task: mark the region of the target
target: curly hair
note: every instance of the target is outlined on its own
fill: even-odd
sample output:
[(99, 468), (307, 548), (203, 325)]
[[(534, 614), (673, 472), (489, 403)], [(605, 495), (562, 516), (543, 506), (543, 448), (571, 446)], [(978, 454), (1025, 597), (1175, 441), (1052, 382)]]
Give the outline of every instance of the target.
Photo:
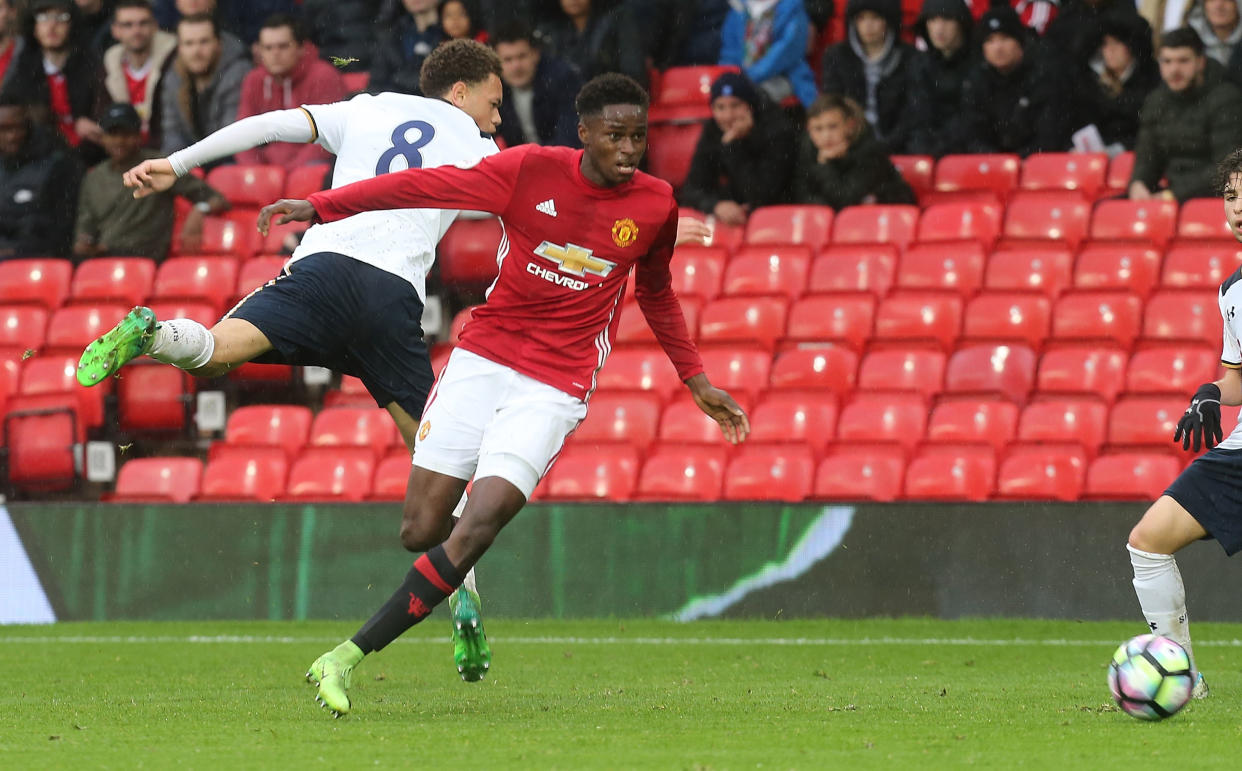
[(1229, 153), (1217, 165), (1214, 177), (1214, 189), (1222, 196), (1228, 192), (1231, 182), (1235, 175), (1242, 174), (1242, 148), (1238, 148)]
[(575, 100), (575, 107), (580, 119), (600, 114), (606, 105), (636, 105), (645, 110), (648, 106), (649, 97), (645, 89), (630, 77), (615, 73), (606, 73), (593, 78), (581, 88)]
[(437, 47), (425, 60), (420, 71), (420, 89), (426, 97), (442, 97), (456, 82), (463, 82), (471, 86), (481, 84), (493, 74), (500, 78), (502, 74), (500, 59), (493, 49), (472, 39), (449, 40)]

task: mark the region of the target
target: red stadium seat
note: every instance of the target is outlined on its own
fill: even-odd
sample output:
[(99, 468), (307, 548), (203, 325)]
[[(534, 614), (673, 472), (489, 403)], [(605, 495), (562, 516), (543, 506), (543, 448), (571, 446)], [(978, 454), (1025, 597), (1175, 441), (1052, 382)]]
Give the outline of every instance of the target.
[(118, 472), (115, 491), (110, 500), (114, 502), (132, 502), (161, 501), (173, 503), (187, 503), (198, 494), (204, 465), (198, 458), (180, 457), (152, 457), (134, 459), (125, 463)]
[(71, 285), (70, 301), (91, 303), (100, 302), (115, 302), (130, 306), (141, 305), (151, 292), (156, 270), (156, 261), (142, 257), (106, 257), (86, 260), (80, 264), (74, 273)]
[(1162, 285), (1169, 288), (1185, 288), (1218, 289), (1221, 283), (1242, 265), (1242, 249), (1235, 243), (1183, 243), (1172, 245), (1165, 257), (1161, 280)]
[(65, 306), (55, 311), (49, 320), (45, 343), (47, 350), (81, 355), (83, 348), (108, 331), (130, 311), (128, 306), (113, 304)]
[(750, 214), (746, 223), (745, 240), (746, 244), (798, 244), (817, 250), (827, 245), (832, 231), (834, 212), (828, 206), (805, 205), (762, 206)]
[(147, 304), (158, 320), (185, 318), (196, 320), (210, 328), (220, 318), (220, 314), (214, 306), (208, 303), (190, 300), (187, 301), (172, 299), (170, 300), (153, 300)]
[(328, 447), (312, 447), (304, 450), (290, 469), (285, 491), (281, 500), (344, 501), (356, 502), (363, 500), (370, 490), (375, 466), (375, 454), (367, 447), (332, 446)]
[[(255, 226), (255, 218), (256, 214), (254, 210), (234, 210), (226, 216), (209, 216), (204, 219), (201, 243), (196, 251), (198, 255), (230, 256), (244, 259), (254, 255), (262, 242), (262, 238)], [(174, 239), (174, 247), (178, 242)]]
[(7, 304), (20, 303), (38, 304), (51, 311), (63, 304), (68, 295), (73, 271), (72, 263), (67, 260), (48, 258), (31, 259), (9, 259), (0, 261), (0, 301)]
[[(369, 408), (376, 406), (376, 401), (367, 390), (361, 379), (348, 375), (342, 375), (339, 388), (325, 393), (323, 407), (328, 408), (344, 407)], [(436, 366), (433, 359), (433, 373), (439, 374), (440, 368)], [(308, 415), (306, 425), (308, 433), (311, 419)], [(440, 362), (441, 367), (444, 362)]]
[(707, 303), (700, 314), (699, 329), (699, 343), (736, 342), (756, 342), (770, 349), (785, 332), (790, 300), (783, 296), (763, 296), (759, 297), (724, 297)]
[(370, 73), (366, 71), (360, 72), (349, 72), (341, 73), (341, 78), (347, 93), (351, 94), (361, 92), (366, 90), (369, 84), (370, 78)]
[(934, 158), (927, 155), (891, 155), (890, 160), (913, 190), (920, 200), (926, 192), (931, 190), (933, 186)]
[(1006, 211), (1003, 233), (1006, 242), (1029, 242), (1050, 241), (1063, 242), (1074, 249), (1085, 236), (1091, 211), (1089, 204), (1076, 193), (1053, 194), (1024, 192), (1015, 194)]
[(276, 255), (283, 256), (292, 250), (286, 242), (290, 235), (298, 235), (299, 237), (294, 243), (300, 243), (300, 234), (304, 233), (309, 227), (308, 223), (296, 222), (282, 224), (271, 223), (269, 227), (269, 233), (265, 236), (260, 236), (260, 241), (257, 246), (258, 253), (266, 255)]
[(1177, 458), (1168, 454), (1152, 452), (1126, 452), (1097, 457), (1088, 469), (1083, 498), (1095, 499), (1154, 501), (1176, 477), (1181, 469), (1181, 464)]
[(982, 283), (985, 260), (983, 248), (978, 242), (950, 242), (946, 243), (922, 243), (911, 246), (902, 258), (897, 277), (898, 288), (912, 290), (943, 290), (956, 292), (968, 298), (977, 292)]
[(665, 398), (684, 387), (666, 355), (659, 347), (644, 346), (640, 347), (614, 349), (603, 367), (597, 374), (597, 388), (601, 390), (610, 389), (632, 389), (651, 390)]
[(911, 205), (872, 205), (850, 206), (838, 212), (834, 220), (832, 241), (836, 244), (857, 243), (873, 243), (892, 244), (903, 250), (913, 240), (919, 209)]
[(886, 295), (894, 281), (898, 262), (898, 249), (889, 245), (836, 245), (823, 250), (812, 264), (808, 280), (808, 292), (815, 293), (838, 292), (871, 292), (878, 296)]
[(1174, 447), (1172, 440), (1177, 422), (1182, 416), (1186, 408), (1187, 399), (1182, 395), (1153, 396), (1124, 396), (1116, 402), (1109, 414), (1107, 442), (1113, 446), (1125, 446), (1146, 445), (1169, 449)]
[(640, 450), (645, 449), (656, 437), (661, 410), (660, 396), (650, 391), (605, 391), (601, 390), (592, 395), (587, 416), (573, 433), (571, 442), (575, 445), (583, 443), (594, 444), (602, 442), (628, 442)]
[(332, 167), (331, 163), (313, 163), (289, 170), (286, 176), (283, 197), (295, 199), (307, 199), (310, 194), (326, 189), (324, 182)]
[(751, 433), (747, 442), (800, 442), (817, 451), (822, 451), (828, 443), (834, 439), (838, 410), (837, 396), (810, 389), (769, 390), (750, 414)]
[(868, 394), (859, 392), (841, 411), (837, 424), (837, 439), (841, 442), (898, 442), (908, 449), (913, 447), (921, 441), (926, 427), (928, 412), (925, 404), (913, 394), (894, 393), (878, 394)]
[(961, 297), (955, 294), (942, 292), (899, 292), (892, 294), (881, 302), (876, 314), (874, 340), (932, 341), (947, 349), (959, 335), (961, 327), (963, 304)]
[(1077, 445), (1035, 444), (1018, 444), (1010, 447), (998, 471), (995, 497), (999, 499), (1076, 501), (1079, 497), (1084, 484), (1088, 462), (1085, 453)]
[(906, 464), (905, 453), (899, 445), (850, 444), (837, 446), (818, 466), (811, 497), (817, 499), (856, 501), (894, 501), (900, 493)]
[(723, 500), (752, 500), (800, 502), (811, 493), (815, 467), (811, 451), (804, 445), (790, 442), (782, 443), (754, 444), (747, 442), (730, 461), (725, 477)]
[(1167, 290), (1154, 293), (1146, 305), (1143, 322), (1143, 335), (1144, 339), (1166, 341), (1173, 340), (1220, 343), (1222, 322), (1217, 296), (1198, 290)]
[(699, 350), (707, 374), (713, 384), (731, 392), (736, 396), (740, 393), (756, 395), (768, 385), (772, 358), (771, 352), (754, 345), (730, 345), (717, 347), (704, 346)]
[(996, 345), (974, 344), (959, 348), (949, 359), (945, 370), (944, 389), (946, 393), (992, 393), (999, 394), (1017, 403), (1024, 403), (1034, 384), (1037, 356), (1033, 350), (1025, 346), (1001, 344)]
[(1084, 448), (1089, 455), (1095, 456), (1105, 439), (1108, 408), (1103, 400), (1088, 396), (1079, 398), (1067, 397), (1060, 398), (1048, 397), (1033, 402), (1025, 407), (1019, 420), (1017, 438), (1022, 441), (1054, 443), (1076, 443)]
[(1003, 200), (1017, 187), (1021, 164), (1020, 158), (1016, 155), (1006, 154), (973, 154), (969, 155), (947, 155), (940, 159), (936, 165), (934, 187), (936, 191), (949, 192), (983, 190), (994, 192)]
[(675, 443), (658, 445), (647, 457), (642, 467), (634, 498), (646, 500), (689, 500), (711, 502), (719, 499), (723, 482), (726, 452), (723, 446), (699, 446)]
[(1121, 194), (1126, 193), (1131, 179), (1135, 156), (1133, 151), (1126, 151), (1112, 158), (1109, 165), (1106, 177), (1106, 189), (1101, 194)]
[(1022, 292), (986, 292), (971, 300), (966, 306), (962, 337), (969, 340), (1004, 340), (1019, 341), (1034, 348), (1039, 348), (1049, 334), (1052, 304), (1047, 296)]
[(785, 295), (792, 299), (802, 295), (806, 289), (808, 272), (812, 256), (810, 248), (805, 246), (746, 246), (739, 250), (728, 263), (723, 280), (722, 293), (727, 296)]
[(1020, 189), (1037, 191), (1052, 190), (1064, 190), (1081, 191), (1085, 196), (1093, 198), (1104, 187), (1109, 159), (1105, 153), (1037, 153), (1029, 156), (1023, 161), (1019, 184)]
[[(624, 304), (616, 332), (615, 340), (616, 344), (629, 344), (634, 343), (650, 345), (657, 345), (657, 340), (639, 306), (635, 300)], [(678, 297), (687, 329), (692, 339), (696, 336), (699, 317), (703, 302), (695, 297)], [(450, 338), (450, 342), (456, 342), (456, 338)]]
[(62, 490), (70, 488), (80, 474), (80, 448), (85, 439), (84, 429), (78, 418), (77, 401), (70, 393), (51, 393), (42, 395), (13, 397), (8, 402), (3, 416), (2, 445), (6, 457), (9, 484), (21, 490)]
[(410, 454), (403, 450), (384, 457), (376, 466), (368, 499), (386, 501), (404, 501), (412, 463)]
[(1233, 234), (1223, 211), (1220, 198), (1196, 198), (1182, 203), (1178, 220), (1177, 235), (1178, 239), (1214, 239), (1223, 241), (1231, 246), (1235, 244)]
[(0, 346), (14, 346), (37, 351), (42, 349), (45, 341), (50, 312), (40, 306), (32, 305), (0, 305)]
[(1055, 306), (1052, 319), (1052, 336), (1060, 340), (1093, 339), (1104, 339), (1113, 341), (1125, 347), (1130, 345), (1139, 334), (1142, 312), (1142, 301), (1138, 296), (1127, 292), (1112, 291), (1068, 293), (1060, 298)]
[(674, 121), (700, 121), (710, 117), (710, 86), (721, 74), (738, 71), (736, 66), (705, 65), (701, 66), (671, 67), (661, 73), (659, 90), (650, 108), (650, 122), (655, 123)]
[(199, 501), (272, 501), (283, 492), (288, 472), (289, 462), (283, 449), (275, 447), (226, 446), (213, 452), (204, 469), (199, 493), (195, 498)]
[(1000, 398), (956, 397), (942, 399), (938, 401), (929, 418), (926, 435), (927, 441), (939, 443), (986, 443), (998, 451), (1013, 439), (1017, 427), (1019, 408), (1014, 403)]
[[(679, 395), (662, 408), (658, 437), (662, 442), (675, 442), (712, 445), (729, 446), (718, 424), (711, 418), (704, 414), (688, 392)], [(742, 392), (736, 392), (732, 394), (742, 408), (749, 411), (750, 401), (748, 395)]]
[(311, 426), (309, 444), (313, 447), (335, 448), (340, 447), (368, 447), (376, 457), (382, 456), (388, 447), (399, 441), (395, 424), (386, 409), (377, 408), (339, 408), (323, 410), (315, 418)]
[(901, 348), (872, 350), (862, 360), (858, 376), (858, 388), (863, 391), (892, 390), (917, 391), (927, 398), (941, 391), (946, 364), (946, 355), (938, 349), (902, 347)]
[(260, 208), (283, 197), (286, 181), (285, 167), (273, 165), (254, 165), (232, 164), (215, 167), (207, 174), (206, 183), (220, 193), (235, 207)]
[(246, 261), (240, 266), (235, 287), (235, 296), (244, 297), (253, 291), (273, 280), (283, 272), (283, 268), (288, 258), (283, 256), (259, 256)]
[(1127, 240), (1144, 241), (1162, 247), (1171, 239), (1175, 231), (1178, 207), (1176, 202), (1160, 199), (1142, 201), (1120, 200), (1103, 200), (1097, 205), (1091, 220), (1090, 237), (1097, 240)]
[(8, 399), (18, 393), (20, 381), (20, 374), (24, 349), (20, 347), (0, 347), (0, 415), (2, 415)]
[(637, 484), (640, 466), (639, 454), (633, 445), (624, 442), (594, 443), (587, 444), (578, 443), (565, 448), (553, 464), (542, 485), (542, 498), (546, 500), (578, 500), (623, 501), (629, 500)]
[(1002, 208), (991, 204), (963, 202), (935, 204), (925, 209), (920, 217), (917, 230), (918, 242), (958, 241), (973, 240), (990, 249), (1001, 231)]
[(684, 183), (687, 176), (694, 151), (702, 131), (703, 123), (696, 121), (687, 123), (653, 123), (649, 126), (647, 155), (650, 174), (666, 181), (675, 188), (680, 188)]
[(165, 260), (158, 268), (152, 294), (160, 300), (165, 301), (172, 299), (197, 301), (207, 303), (218, 309), (224, 308), (233, 295), (237, 284), (238, 262), (232, 258), (214, 257), (173, 257)]
[(1129, 290), (1145, 298), (1158, 281), (1162, 257), (1161, 253), (1147, 245), (1132, 243), (1092, 244), (1084, 248), (1077, 259), (1074, 275), (1074, 285), (1076, 289), (1091, 290)]
[(76, 370), (80, 354), (36, 356), (25, 362), (21, 370), (21, 380), (19, 392), (22, 396), (71, 394), (76, 400), (78, 418), (84, 430), (102, 426), (104, 417), (104, 398), (111, 391), (110, 383), (106, 381), (90, 388), (84, 388), (77, 383)]
[(672, 288), (683, 302), (687, 297), (697, 297), (703, 300), (713, 300), (720, 292), (726, 265), (729, 257), (727, 249), (717, 246), (683, 246), (675, 249), (670, 266), (672, 277)]
[(984, 280), (984, 287), (989, 290), (1008, 291), (1030, 291), (1039, 292), (1054, 299), (1070, 286), (1074, 254), (1068, 249), (1023, 249), (1011, 248), (995, 251), (988, 260)]
[[(227, 423), (224, 444), (231, 445), (270, 446), (280, 448), (290, 460), (305, 446), (309, 439), (312, 416), (310, 409), (304, 406), (286, 405), (253, 405), (236, 408), (230, 415)], [(212, 446), (212, 455), (221, 444), (216, 444)]]
[(498, 272), (497, 255), (502, 236), (502, 227), (499, 220), (494, 218), (480, 219), (465, 219), (459, 218), (449, 228), (440, 242), (437, 250), (442, 281), (447, 284), (459, 283), (486, 286), (494, 280)]
[(834, 345), (808, 345), (787, 350), (777, 354), (772, 365), (768, 383), (772, 389), (795, 388), (816, 388), (825, 389), (841, 396), (853, 390), (858, 366), (858, 355), (848, 348)]
[(1126, 391), (1132, 393), (1170, 393), (1191, 394), (1202, 383), (1216, 380), (1219, 367), (1219, 351), (1209, 346), (1193, 346), (1182, 344), (1169, 344), (1142, 348), (1134, 353), (1130, 360), (1125, 382)]
[(1116, 346), (1085, 344), (1070, 344), (1051, 347), (1042, 356), (1039, 365), (1036, 387), (1041, 394), (1090, 394), (1097, 395), (1111, 403), (1122, 389), (1128, 358), (1127, 352)]
[(906, 469), (903, 498), (909, 500), (983, 501), (988, 498), (994, 487), (996, 467), (995, 453), (989, 446), (951, 445), (926, 445), (911, 460)]
[(1004, 196), (992, 190), (972, 190), (942, 191), (932, 190), (919, 197), (921, 206), (927, 207), (945, 204), (978, 204), (993, 208), (999, 211), (1004, 209)]
[(807, 296), (796, 302), (790, 308), (786, 336), (788, 340), (795, 342), (816, 343), (839, 342), (859, 351), (872, 336), (877, 302), (870, 293), (844, 293), (840, 294)]
[(122, 377), (116, 381), (118, 425), (124, 432), (144, 434), (182, 432), (188, 428), (191, 416), (192, 397), (196, 388), (194, 378), (185, 371), (149, 360), (139, 362), (125, 367)]

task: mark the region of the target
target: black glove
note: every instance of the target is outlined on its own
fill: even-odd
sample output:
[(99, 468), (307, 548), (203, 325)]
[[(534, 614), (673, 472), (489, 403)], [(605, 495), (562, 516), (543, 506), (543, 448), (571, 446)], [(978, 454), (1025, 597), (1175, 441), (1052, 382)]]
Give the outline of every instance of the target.
[(1221, 393), (1219, 387), (1212, 382), (1199, 386), (1182, 418), (1178, 422), (1174, 436), (1174, 442), (1181, 441), (1184, 449), (1192, 449), (1193, 438), (1193, 452), (1199, 452), (1201, 444), (1209, 450), (1222, 440), (1220, 408)]

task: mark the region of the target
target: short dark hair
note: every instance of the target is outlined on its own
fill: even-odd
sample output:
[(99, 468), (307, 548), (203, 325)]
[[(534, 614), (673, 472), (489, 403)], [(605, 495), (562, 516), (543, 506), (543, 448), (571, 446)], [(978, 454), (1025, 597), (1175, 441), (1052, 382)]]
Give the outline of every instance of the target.
[(212, 28), (214, 36), (219, 40), (221, 33), (221, 29), (218, 21), (214, 15), (209, 13), (198, 13), (181, 17), (177, 24), (177, 29), (186, 24), (199, 24), (203, 23), (210, 24)]
[(533, 47), (539, 47), (539, 41), (530, 25), (517, 19), (500, 24), (490, 37), (490, 43), (494, 46), (504, 43), (513, 43), (525, 41)]
[(113, 20), (115, 21), (118, 12), (123, 9), (138, 9), (147, 11), (153, 15), (154, 13), (151, 0), (117, 0), (114, 7)]
[(598, 115), (607, 105), (636, 105), (645, 110), (649, 103), (649, 97), (645, 89), (630, 77), (617, 73), (607, 73), (594, 77), (582, 87), (575, 100), (575, 108), (580, 118)]
[(1205, 52), (1205, 46), (1199, 34), (1189, 26), (1166, 31), (1161, 37), (1159, 43), (1158, 49), (1173, 48), (1191, 48), (1196, 56), (1203, 56)]
[(1217, 165), (1214, 177), (1214, 187), (1217, 193), (1223, 196), (1228, 190), (1231, 181), (1234, 176), (1242, 173), (1242, 148), (1237, 148), (1224, 157)]
[(851, 98), (837, 94), (821, 94), (807, 109), (807, 119), (809, 120), (827, 112), (839, 111), (846, 121), (851, 121), (854, 125), (849, 137), (851, 143), (861, 134), (866, 124), (865, 113), (860, 104)]
[(492, 73), (499, 78), (503, 75), (500, 60), (494, 49), (471, 39), (457, 39), (442, 43), (425, 59), (420, 71), (420, 89), (426, 97), (440, 97), (459, 81), (473, 86), (485, 82)]
[(306, 39), (306, 35), (299, 20), (290, 14), (284, 13), (273, 13), (266, 18), (260, 27), (260, 31), (264, 29), (275, 29), (283, 27), (289, 28), (296, 43), (300, 44), (304, 43)]

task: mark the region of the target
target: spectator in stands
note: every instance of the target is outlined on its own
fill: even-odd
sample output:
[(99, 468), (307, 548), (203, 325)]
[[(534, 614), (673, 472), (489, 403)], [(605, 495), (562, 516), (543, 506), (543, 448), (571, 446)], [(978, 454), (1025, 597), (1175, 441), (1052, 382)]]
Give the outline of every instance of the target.
[(959, 126), (961, 94), (964, 82), (975, 60), (970, 42), (973, 18), (964, 0), (925, 0), (916, 25), (916, 34), (926, 43), (926, 50), (916, 54), (912, 69), (907, 108), (913, 117), (911, 134), (906, 148), (907, 152), (938, 157), (960, 150), (953, 143), (962, 134)]
[(0, 0), (0, 93), (4, 90), (9, 80), (16, 71), (11, 65), (19, 52), (24, 46), (24, 38), (20, 35), (19, 26), (19, 14), (13, 0)]
[(370, 87), (372, 91), (391, 91), (419, 95), (419, 77), (422, 63), (435, 47), (446, 39), (439, 24), (435, 0), (401, 0), (380, 21), (371, 68)]
[(731, 225), (742, 225), (753, 208), (786, 202), (791, 184), (797, 143), (796, 132), (782, 111), (762, 94), (745, 76), (738, 73), (725, 73), (711, 85), (712, 118), (706, 121), (692, 158), (687, 178), (679, 196), (682, 204), (713, 215), (721, 222)]
[(529, 143), (580, 147), (577, 131), (578, 118), (574, 105), (574, 99), (580, 84), (577, 74), (568, 64), (556, 57), (542, 53), (530, 28), (522, 22), (512, 22), (493, 31), (493, 44), (502, 64), (504, 92), (500, 112), (502, 122), (498, 132), (508, 147)]
[[(304, 104), (324, 104), (339, 101), (346, 96), (347, 90), (340, 75), (331, 64), (319, 59), (317, 49), (306, 39), (297, 20), (286, 14), (275, 14), (265, 22), (259, 33), (258, 47), (260, 62), (243, 80), (238, 119), (282, 109), (294, 109)], [(316, 143), (296, 143), (276, 142), (236, 154), (238, 163), (279, 165), (290, 171), (308, 163), (331, 160), (330, 154)]]
[(859, 105), (851, 99), (833, 94), (818, 97), (808, 110), (806, 130), (800, 140), (798, 157), (794, 172), (793, 203), (824, 205), (836, 209), (867, 203), (894, 204), (914, 204), (917, 200), (912, 190), (892, 163), (884, 149), (872, 134)]
[(911, 72), (915, 56), (914, 48), (900, 41), (901, 23), (901, 6), (899, 0), (849, 0), (847, 7), (847, 39), (828, 48), (824, 56), (821, 83), (823, 92), (848, 96), (863, 106), (866, 117), (876, 136), (892, 153), (904, 152), (913, 128), (913, 117), (907, 107), (907, 95), (912, 86)]
[(161, 81), (174, 58), (177, 46), (177, 36), (158, 29), (148, 0), (119, 0), (115, 8), (111, 34), (120, 42), (108, 49), (104, 56), (105, 85), (112, 102), (133, 104), (142, 121), (142, 132), (146, 143), (151, 146), (159, 146), (160, 135), (156, 113), (156, 105)]
[(219, 25), (221, 38), (232, 37), (248, 46), (255, 44), (262, 22), (274, 13), (296, 13), (299, 8), (298, 0), (155, 0), (154, 10), (162, 29), (175, 30), (181, 18), (207, 13), (213, 16)]
[(1139, 14), (1133, 0), (1066, 0), (1060, 13), (1044, 32), (1044, 41), (1056, 52), (1063, 56), (1075, 71), (1080, 71), (1096, 53), (1101, 27), (1106, 20), (1113, 26), (1117, 22), (1145, 27), (1149, 40), (1153, 38), (1150, 27)]
[(43, 256), (64, 256), (69, 252), (70, 230), (66, 224), (74, 216), (80, 172), (79, 161), (55, 130), (33, 122), (26, 105), (13, 95), (0, 95), (0, 258)]
[(1204, 44), (1206, 56), (1233, 70), (1242, 68), (1242, 59), (1239, 55), (1239, 42), (1242, 42), (1242, 0), (1191, 0), (1187, 7), (1183, 23), (1198, 33)]
[[(1215, 163), (1242, 144), (1242, 91), (1225, 79), (1225, 69), (1219, 62), (1206, 56), (1204, 43), (1193, 29), (1185, 27), (1165, 33), (1161, 39), (1157, 53), (1162, 83), (1147, 98), (1142, 107), (1129, 195), (1132, 200), (1144, 200), (1157, 195), (1182, 201), (1196, 197), (1211, 197), (1217, 192), (1212, 183)], [(1168, 190), (1159, 190), (1161, 178), (1168, 179)]]
[(662, 70), (672, 67), (716, 64), (719, 59), (723, 24), (730, 10), (728, 0), (647, 0), (638, 11), (640, 18), (650, 21), (643, 26), (650, 42), (648, 53), (657, 69)]
[(441, 0), (438, 7), (438, 12), (442, 29), (447, 39), (457, 39), (468, 38), (484, 43), (488, 43), (488, 33), (480, 24), (481, 17), (478, 9), (473, 0)]
[(200, 246), (204, 216), (228, 210), (229, 204), (223, 197), (194, 175), (186, 175), (178, 179), (170, 190), (136, 199), (122, 181), (123, 173), (144, 160), (161, 157), (157, 151), (142, 148), (141, 118), (131, 104), (119, 103), (111, 106), (101, 118), (100, 123), (104, 132), (103, 143), (109, 158), (90, 170), (84, 177), (79, 198), (73, 252), (79, 258), (113, 255), (138, 255), (160, 260), (165, 257), (169, 246), (174, 220), (173, 199), (180, 195), (194, 204), (181, 229), (181, 249), (190, 253)]
[(1076, 79), (1080, 107), (1078, 111), (1080, 123), (1095, 126), (1104, 150), (1114, 155), (1122, 151), (1134, 149), (1138, 133), (1140, 110), (1146, 97), (1160, 82), (1159, 70), (1153, 55), (1150, 28), (1142, 18), (1136, 15), (1108, 17), (1100, 21), (1093, 46), (1094, 52)]
[(810, 21), (801, 0), (747, 0), (743, 4), (734, 5), (726, 19), (721, 36), (720, 65), (736, 65), (778, 105), (792, 95), (806, 108), (815, 100), (817, 93), (813, 74), (805, 59)]
[(217, 0), (154, 0), (153, 10), (160, 28), (175, 33), (180, 20), (187, 16), (206, 14), (212, 16), (217, 22), (218, 36), (226, 51), (247, 49), (247, 45), (223, 23), (223, 15), (219, 12)]
[(113, 16), (115, 3), (111, 0), (74, 0), (78, 11), (78, 25), (76, 33), (84, 46), (96, 56), (102, 56), (103, 52), (117, 42), (111, 32), (111, 23)]
[(381, 0), (304, 0), (302, 7), (311, 40), (323, 54), (337, 57), (348, 62), (340, 70), (344, 72), (368, 72), (372, 64), (372, 57)]
[(547, 52), (570, 63), (583, 81), (608, 72), (618, 72), (629, 76), (645, 86), (648, 82), (646, 59), (647, 42), (629, 4), (619, 3), (609, 10), (596, 0), (560, 0), (561, 12), (538, 27), (537, 33)]
[(982, 60), (975, 65), (963, 85), (961, 109), (962, 135), (954, 144), (966, 152), (985, 153), (1015, 153), (1024, 157), (1037, 152), (1068, 150), (1074, 121), (1070, 113), (1073, 103), (1066, 80), (1054, 64), (1044, 56), (1015, 11), (1007, 6), (995, 6), (984, 14), (976, 28), (976, 35), (982, 50)]
[(163, 79), (161, 99), (162, 154), (168, 155), (235, 121), (237, 116), (242, 83), (251, 67), (245, 51), (239, 47), (231, 49), (221, 37), (218, 24), (212, 16), (202, 14), (183, 17), (177, 26), (178, 52), (173, 66)]

